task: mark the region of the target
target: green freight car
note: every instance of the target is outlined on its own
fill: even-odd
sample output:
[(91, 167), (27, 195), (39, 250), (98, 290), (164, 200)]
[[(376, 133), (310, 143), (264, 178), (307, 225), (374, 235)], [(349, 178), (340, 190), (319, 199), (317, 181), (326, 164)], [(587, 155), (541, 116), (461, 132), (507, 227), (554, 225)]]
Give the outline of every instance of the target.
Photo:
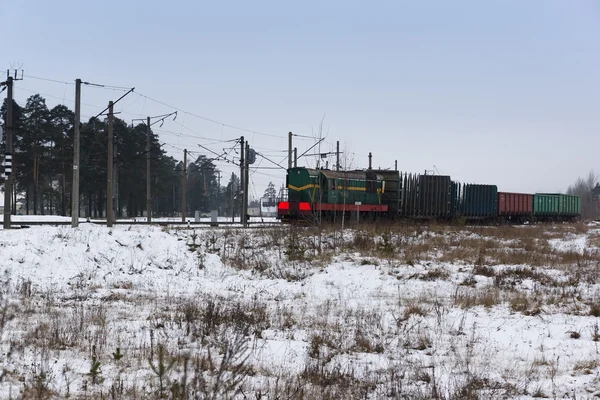
[(462, 184), (457, 182), (453, 182), (452, 187), (454, 216), (459, 218), (483, 220), (494, 219), (498, 216), (498, 191), (496, 185), (474, 184)]
[(533, 213), (536, 220), (573, 220), (577, 218), (581, 215), (581, 200), (579, 196), (559, 194), (536, 193), (533, 197)]

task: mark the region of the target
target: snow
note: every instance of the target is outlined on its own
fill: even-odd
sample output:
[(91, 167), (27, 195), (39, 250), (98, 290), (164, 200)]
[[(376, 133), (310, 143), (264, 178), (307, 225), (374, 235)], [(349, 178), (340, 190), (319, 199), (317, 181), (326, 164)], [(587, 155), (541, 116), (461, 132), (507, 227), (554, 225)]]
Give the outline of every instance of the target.
[(553, 239), (549, 240), (549, 243), (554, 249), (565, 252), (568, 251), (583, 254), (587, 247), (587, 235), (575, 235), (571, 234), (564, 239)]
[[(600, 358), (594, 329), (599, 319), (588, 312), (587, 305), (598, 301), (600, 284), (579, 282), (543, 288), (535, 277), (516, 279), (510, 288), (495, 287), (494, 278), (476, 275), (472, 287), (463, 284), (474, 266), (465, 261), (445, 262), (435, 259), (446, 250), (430, 251), (428, 259), (407, 264), (399, 256), (387, 257), (349, 248), (357, 236), (349, 229), (343, 239), (326, 234), (323, 240), (336, 249), (327, 258), (307, 247), (314, 242), (313, 231), (303, 231), (306, 257), (291, 261), (285, 252), (289, 250), (288, 229), (246, 231), (232, 228), (146, 226), (133, 224), (108, 227), (85, 223), (74, 229), (68, 226), (33, 226), (28, 229), (0, 230), (2, 295), (16, 315), (1, 332), (0, 365), (8, 373), (0, 383), (0, 398), (23, 392), (43, 369), (49, 388), (57, 395), (107, 392), (119, 380), (148, 394), (156, 390), (156, 376), (149, 367), (149, 352), (159, 341), (168, 344), (171, 352), (199, 354), (236, 334), (237, 320), (266, 313), (266, 320), (250, 322), (248, 354), (254, 373), (244, 379), (245, 393), (266, 391), (277, 377), (299, 376), (312, 365), (342, 371), (375, 384), (368, 398), (381, 398), (388, 392), (390, 371), (403, 375), (402, 389), (408, 398), (431, 392), (433, 383), (449, 397), (461, 383), (474, 376), (484, 380), (488, 386), (478, 394), (483, 398), (532, 398), (536, 391), (555, 398), (586, 398), (600, 392)], [(212, 301), (223, 317), (231, 314), (230, 326), (213, 327), (202, 342), (185, 329), (209, 329), (181, 316), (182, 304), (197, 304), (204, 313)], [(593, 228), (584, 233), (570, 233), (546, 240), (553, 252), (593, 253), (588, 237), (599, 233)], [(402, 244), (446, 239), (451, 243), (486, 238), (471, 232), (430, 233), (397, 235)], [(488, 293), (497, 289), (504, 297), (492, 306), (461, 307), (456, 300), (458, 293)], [(541, 302), (538, 312), (517, 312), (510, 302), (521, 297)], [(93, 385), (90, 376), (91, 353), (95, 351), (102, 364), (102, 381)], [(570, 271), (550, 265), (542, 272), (565, 282)], [(118, 346), (126, 356), (118, 362), (110, 357)], [(495, 273), (524, 266), (493, 265)], [(448, 277), (426, 278), (430, 271), (443, 271)], [(345, 240), (347, 250), (331, 241)], [(14, 217), (16, 221), (31, 221), (32, 217)], [(181, 377), (180, 365), (171, 375)], [(48, 341), (60, 337), (61, 345)]]

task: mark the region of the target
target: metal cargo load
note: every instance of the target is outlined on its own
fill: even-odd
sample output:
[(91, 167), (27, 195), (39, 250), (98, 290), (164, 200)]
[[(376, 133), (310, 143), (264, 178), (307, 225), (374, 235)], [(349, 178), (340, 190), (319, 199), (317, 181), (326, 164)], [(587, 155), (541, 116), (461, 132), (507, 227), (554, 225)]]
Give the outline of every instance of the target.
[(464, 217), (468, 219), (481, 219), (496, 218), (498, 214), (498, 191), (496, 185), (474, 184), (463, 184), (456, 182), (452, 183), (454, 210), (456, 217)]
[(452, 217), (452, 182), (450, 176), (407, 174), (400, 174), (402, 187), (401, 188), (400, 204), (399, 215), (404, 217), (433, 219), (437, 218), (446, 219)]

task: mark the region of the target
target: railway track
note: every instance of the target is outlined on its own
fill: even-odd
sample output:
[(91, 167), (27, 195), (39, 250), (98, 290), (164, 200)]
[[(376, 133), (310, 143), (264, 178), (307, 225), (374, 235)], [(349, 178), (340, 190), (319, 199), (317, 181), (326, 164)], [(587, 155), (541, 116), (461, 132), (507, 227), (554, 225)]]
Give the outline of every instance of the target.
[[(158, 221), (154, 222), (140, 221), (117, 221), (112, 224), (117, 225), (149, 225), (164, 226), (191, 227), (236, 227), (243, 228), (241, 223), (239, 222), (224, 221), (215, 223), (208, 221), (198, 221), (200, 222), (190, 221), (185, 223), (173, 221)], [(12, 221), (10, 225), (14, 228), (25, 228), (31, 226), (70, 226), (72, 221)], [(254, 222), (250, 222), (246, 228), (260, 228), (285, 226), (280, 222), (266, 221), (264, 222), (256, 221)], [(98, 220), (91, 221), (81, 221), (79, 225), (88, 224), (102, 226), (106, 226), (106, 221)]]

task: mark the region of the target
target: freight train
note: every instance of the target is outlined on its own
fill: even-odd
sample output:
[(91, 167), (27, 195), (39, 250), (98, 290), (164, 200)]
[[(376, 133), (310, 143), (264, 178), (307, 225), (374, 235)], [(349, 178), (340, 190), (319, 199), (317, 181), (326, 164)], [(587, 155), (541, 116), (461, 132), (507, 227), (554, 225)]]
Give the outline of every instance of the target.
[(539, 193), (533, 194), (498, 192), (497, 185), (467, 184), (453, 181), (450, 176), (413, 174), (392, 170), (378, 170), (336, 171), (296, 167), (288, 170), (286, 178), (287, 198), (280, 201), (277, 208), (277, 217), (285, 222), (303, 221), (312, 223), (317, 217), (321, 220), (331, 220), (342, 216), (372, 219), (405, 219), (449, 221), (454, 220), (474, 220), (518, 223), (540, 221), (570, 221), (578, 219), (581, 213), (580, 197), (557, 193)]

